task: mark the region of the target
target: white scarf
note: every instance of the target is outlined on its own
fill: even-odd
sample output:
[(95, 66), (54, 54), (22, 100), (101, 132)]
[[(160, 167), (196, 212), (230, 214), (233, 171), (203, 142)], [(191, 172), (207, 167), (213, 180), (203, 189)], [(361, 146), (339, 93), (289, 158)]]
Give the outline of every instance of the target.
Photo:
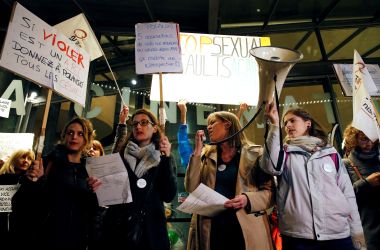
[(296, 138), (292, 138), (286, 137), (284, 140), (286, 144), (291, 145), (297, 146), (301, 148), (310, 153), (316, 152), (317, 151), (321, 149), (321, 147), (325, 146), (323, 141), (319, 138), (311, 136), (300, 136)]
[[(124, 152), (124, 157), (128, 163), (132, 170), (139, 178), (143, 176), (150, 168), (158, 166), (160, 159), (160, 151), (155, 150), (155, 146), (151, 143), (148, 145), (140, 148), (138, 145), (131, 141), (129, 141)], [(138, 164), (137, 163), (138, 160), (140, 160)]]

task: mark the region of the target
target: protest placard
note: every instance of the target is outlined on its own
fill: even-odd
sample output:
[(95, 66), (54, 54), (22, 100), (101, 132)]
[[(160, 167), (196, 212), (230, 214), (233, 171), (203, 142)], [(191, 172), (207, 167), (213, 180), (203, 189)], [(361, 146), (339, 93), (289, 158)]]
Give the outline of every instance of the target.
[[(333, 67), (342, 89), (345, 96), (353, 96), (352, 90), (353, 76), (352, 78), (353, 72), (353, 65), (351, 64), (333, 64)], [(375, 85), (375, 88), (368, 86), (367, 87), (368, 82), (369, 81), (365, 82), (367, 90), (369, 91), (370, 96), (380, 96), (380, 69), (379, 65), (375, 64), (366, 64), (366, 68), (368, 69), (369, 74), (372, 78)]]
[(52, 89), (61, 95), (84, 106), (85, 102), (90, 58), (86, 51), (78, 47), (66, 37), (22, 6), (17, 1), (12, 14), (2, 52), (0, 59), (0, 66), (26, 78), (38, 84)]
[(10, 100), (5, 99), (1, 98), (0, 99), (0, 117), (8, 118), (9, 116), (11, 105), (12, 101)]
[(19, 149), (32, 149), (33, 144), (34, 134), (32, 133), (0, 133), (0, 159), (2, 159), (7, 156), (9, 156), (15, 151)]
[[(166, 83), (163, 92), (166, 101), (178, 102), (181, 99), (185, 99), (189, 102), (204, 103), (229, 104), (237, 105), (242, 102), (252, 105), (256, 105), (258, 100), (259, 90), (259, 85), (258, 66), (256, 60), (250, 55), (249, 50), (256, 47), (270, 45), (269, 38), (265, 37), (237, 36), (187, 33), (180, 33), (180, 41), (182, 56), (183, 74), (162, 74), (162, 81)], [(154, 101), (159, 100), (159, 75), (153, 75), (150, 99)]]
[(18, 189), (19, 185), (0, 185), (0, 212), (11, 212), (12, 210), (12, 198)]
[(179, 25), (175, 23), (153, 22), (155, 23), (139, 23), (135, 25), (136, 36), (135, 47), (135, 55), (136, 73), (138, 74), (161, 73), (175, 73), (182, 72), (181, 52), (179, 42)]

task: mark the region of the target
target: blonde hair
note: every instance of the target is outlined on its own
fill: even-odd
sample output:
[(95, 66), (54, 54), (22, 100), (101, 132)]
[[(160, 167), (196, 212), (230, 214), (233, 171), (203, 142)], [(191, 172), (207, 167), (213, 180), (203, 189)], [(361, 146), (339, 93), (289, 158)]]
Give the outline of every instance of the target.
[(10, 157), (4, 164), (0, 169), (0, 175), (5, 174), (14, 174), (16, 173), (15, 166), (17, 165), (17, 161), (24, 156), (29, 157), (32, 161), (35, 159), (35, 155), (33, 151), (28, 149), (20, 149), (13, 152)]
[[(221, 119), (223, 121), (230, 123), (230, 125), (227, 137), (232, 135), (239, 131), (241, 129), (241, 125), (236, 115), (230, 112), (224, 111), (217, 111), (219, 112), (214, 112), (209, 115), (207, 119), (208, 124), (209, 123), (217, 118)], [(246, 137), (244, 132), (242, 130), (242, 132), (235, 136), (229, 140), (228, 141), (228, 145), (232, 147), (239, 148), (243, 145), (247, 144), (248, 141)]]

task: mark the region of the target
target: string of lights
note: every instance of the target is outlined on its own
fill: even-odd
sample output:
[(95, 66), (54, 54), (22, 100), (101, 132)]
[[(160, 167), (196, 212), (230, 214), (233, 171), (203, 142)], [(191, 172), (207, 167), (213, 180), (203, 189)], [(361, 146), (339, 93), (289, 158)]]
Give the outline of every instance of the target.
[[(320, 99), (322, 100), (317, 100), (305, 101), (289, 103), (282, 103), (279, 105), (280, 107), (293, 106), (299, 106), (308, 105), (319, 104), (328, 103), (332, 102), (332, 99)], [(125, 91), (132, 93), (130, 94), (140, 95), (148, 97), (150, 97), (150, 91), (142, 91), (132, 90), (128, 88), (122, 90)], [(206, 104), (189, 102), (188, 105), (203, 107), (213, 110), (216, 110), (216, 107), (212, 105), (208, 105)], [(105, 89), (118, 91), (116, 90), (118, 89), (114, 86), (109, 85), (105, 84), (91, 83)], [(348, 98), (342, 99), (337, 99), (336, 102), (339, 103), (345, 103), (352, 102), (352, 98)], [(231, 112), (237, 112), (239, 109), (238, 105), (236, 108), (229, 108), (228, 111)], [(372, 99), (377, 101), (380, 100), (380, 97), (372, 97)], [(249, 106), (249, 109), (255, 108), (255, 106)]]

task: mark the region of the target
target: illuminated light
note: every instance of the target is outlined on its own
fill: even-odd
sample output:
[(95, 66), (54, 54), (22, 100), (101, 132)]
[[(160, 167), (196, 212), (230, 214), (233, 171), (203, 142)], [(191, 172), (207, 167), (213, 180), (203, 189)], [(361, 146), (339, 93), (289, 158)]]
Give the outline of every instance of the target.
[(131, 82), (132, 85), (136, 85), (137, 83), (138, 82), (134, 79), (132, 79)]
[(33, 100), (38, 96), (37, 92), (34, 91), (30, 93), (30, 97), (29, 98)]

